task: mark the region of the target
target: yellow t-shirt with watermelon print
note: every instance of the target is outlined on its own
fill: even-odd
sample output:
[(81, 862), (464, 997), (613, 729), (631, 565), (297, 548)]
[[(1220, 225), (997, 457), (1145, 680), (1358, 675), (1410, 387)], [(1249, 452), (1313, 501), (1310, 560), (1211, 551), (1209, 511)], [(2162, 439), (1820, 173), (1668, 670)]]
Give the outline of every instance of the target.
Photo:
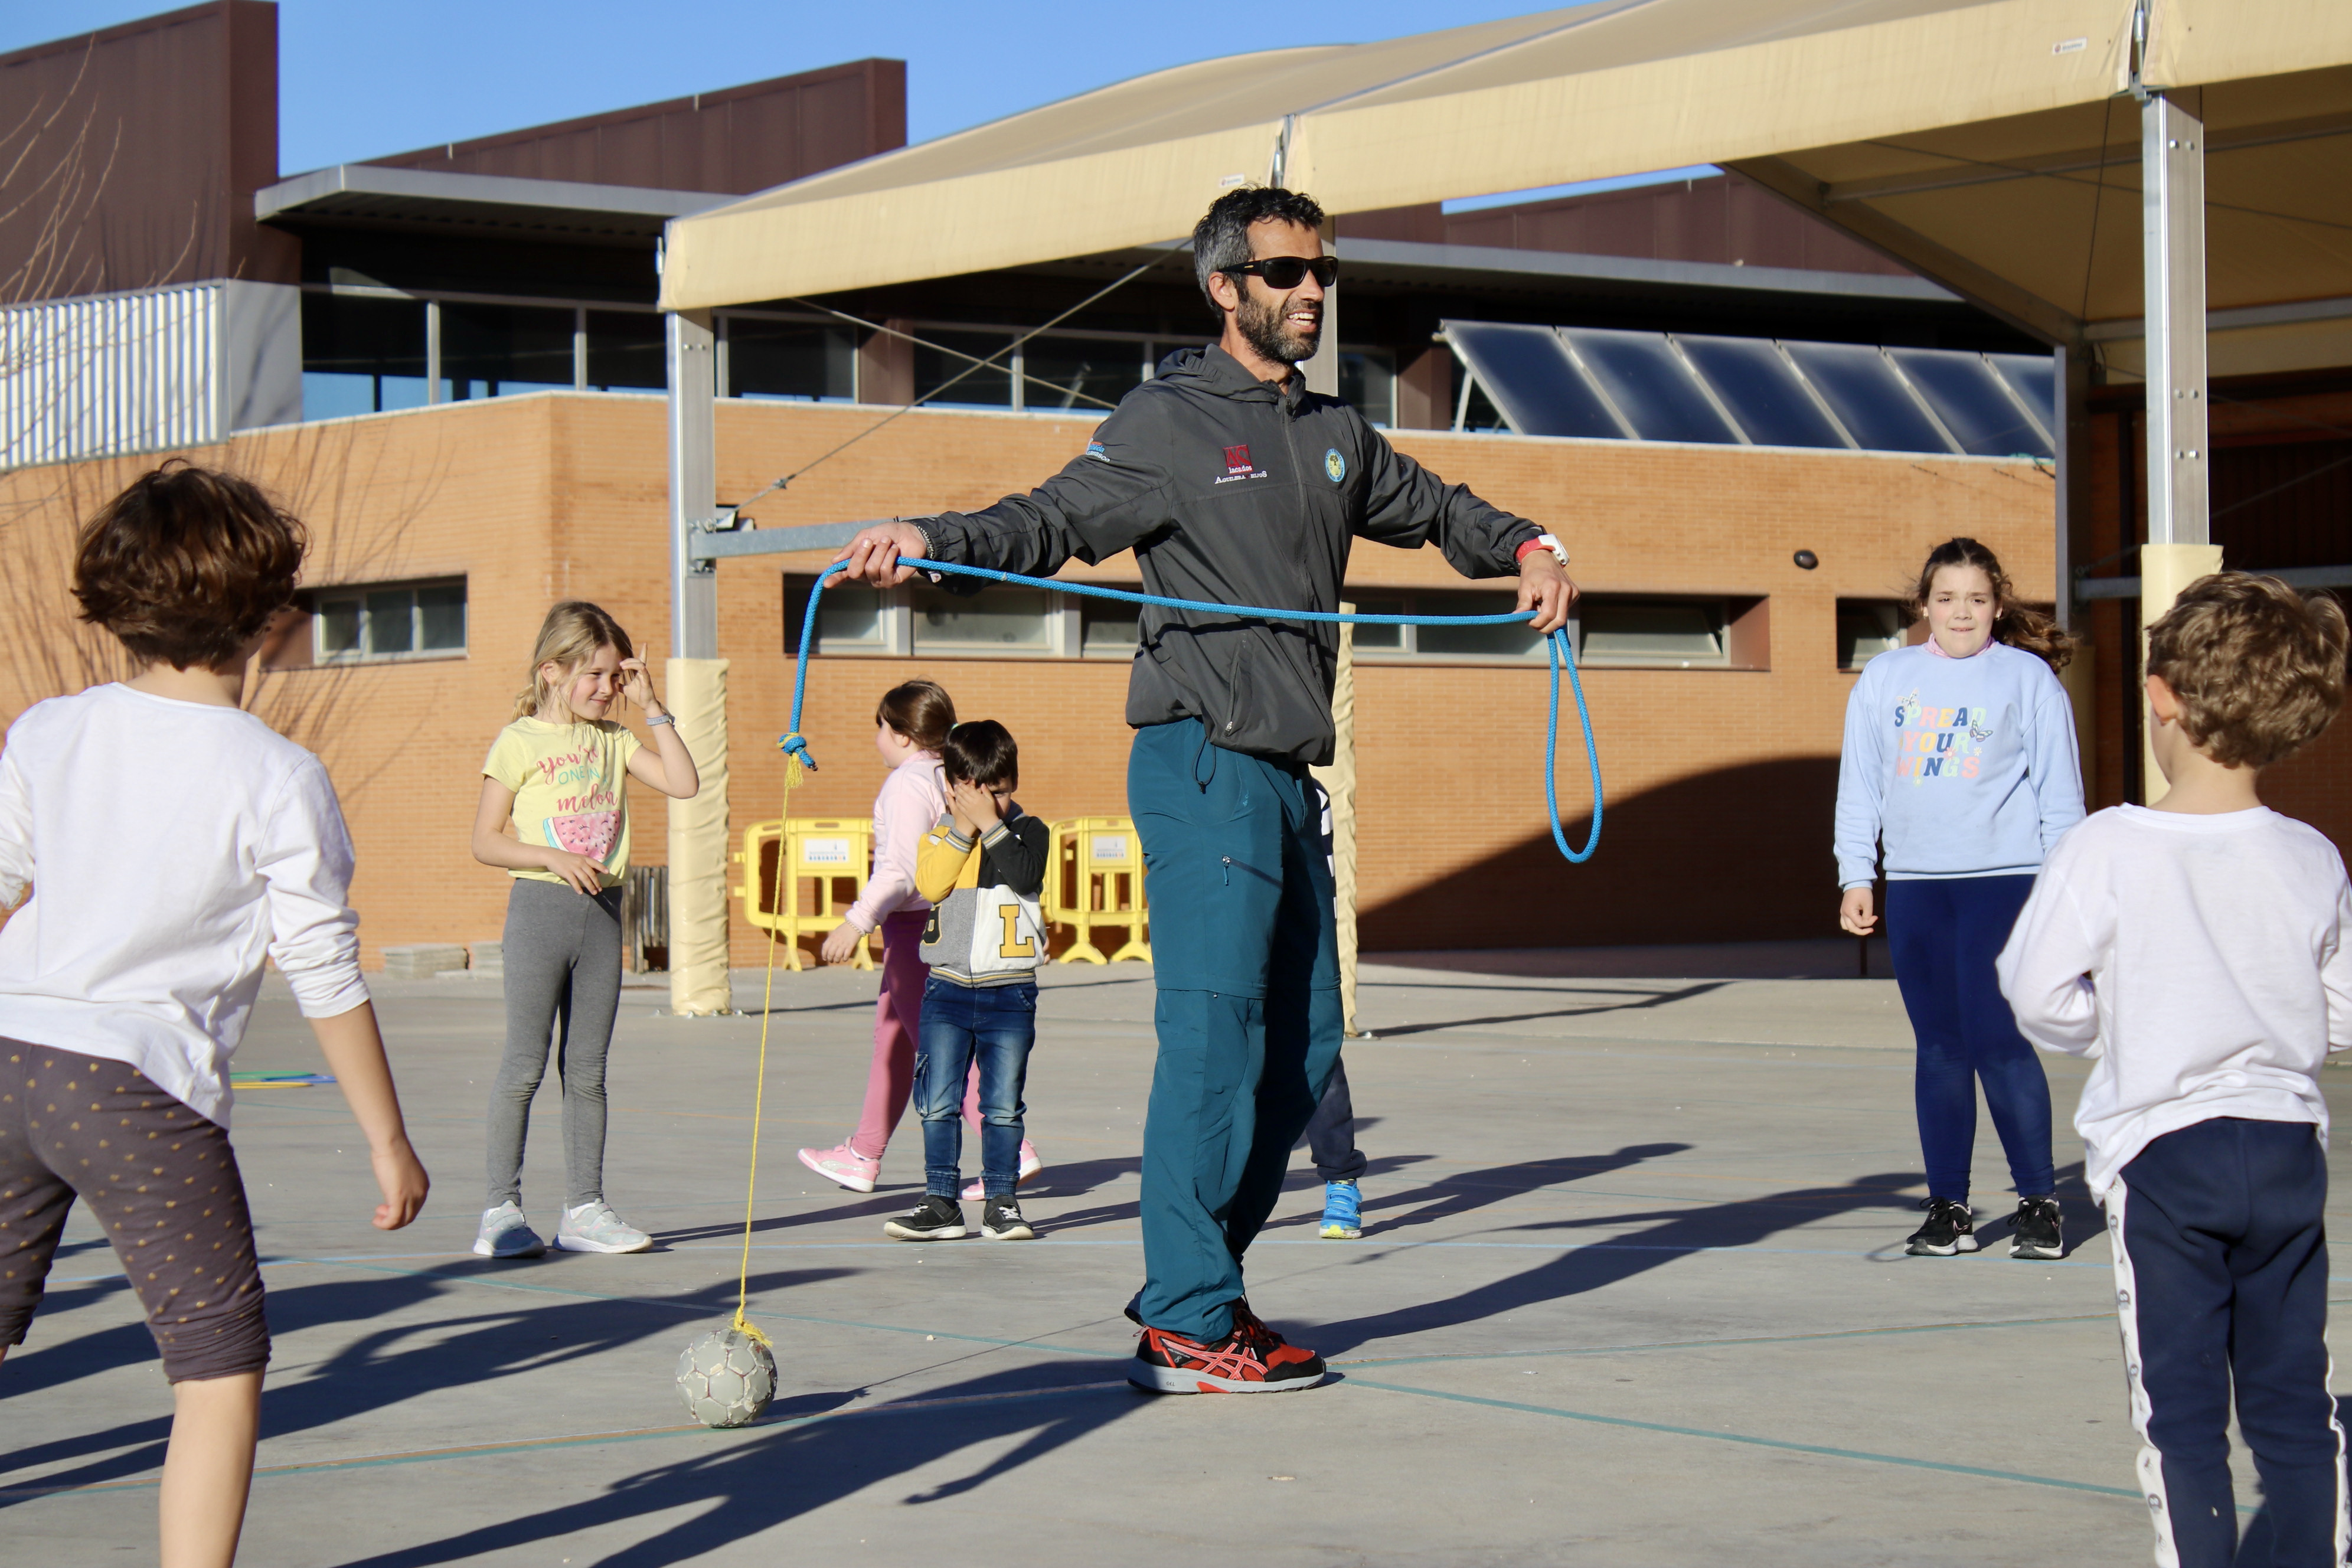
[[(630, 837), (625, 771), (630, 759), (644, 747), (629, 729), (613, 721), (556, 724), (530, 717), (516, 720), (500, 731), (483, 765), (483, 773), (515, 793), (512, 819), (519, 838), (525, 844), (559, 847), (603, 861), (605, 887), (620, 883), (630, 861)], [(548, 870), (511, 869), (511, 876), (561, 883), (562, 879)]]

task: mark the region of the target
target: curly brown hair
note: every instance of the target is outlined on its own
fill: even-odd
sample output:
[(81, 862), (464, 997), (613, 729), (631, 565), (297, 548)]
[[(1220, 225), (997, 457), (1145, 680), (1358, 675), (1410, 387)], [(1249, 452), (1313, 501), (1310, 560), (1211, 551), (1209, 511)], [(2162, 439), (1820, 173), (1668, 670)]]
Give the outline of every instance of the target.
[(2345, 611), (2329, 596), (2305, 598), (2278, 578), (2222, 572), (2197, 579), (2181, 593), (2168, 611), (2148, 627), (2147, 672), (2163, 679), (2181, 701), (2181, 723), (2189, 740), (2211, 759), (2227, 766), (2263, 768), (2284, 760), (2318, 737), (2336, 715), (2346, 696), (2347, 627)]
[(217, 668), (234, 659), (262, 631), (275, 613), (290, 604), (309, 540), (303, 523), (248, 479), (173, 458), (137, 479), (98, 511), (80, 530), (72, 587), (82, 619), (106, 627), (142, 664)]
[(1923, 617), (1937, 573), (1948, 567), (1973, 567), (1986, 574), (1996, 599), (1992, 639), (2042, 658), (2053, 672), (2063, 670), (2073, 658), (2074, 641), (2052, 616), (2018, 603), (2011, 583), (1993, 552), (1980, 542), (1964, 535), (1948, 541), (1932, 550), (1921, 571), (1915, 590), (1904, 607), (1914, 622)]

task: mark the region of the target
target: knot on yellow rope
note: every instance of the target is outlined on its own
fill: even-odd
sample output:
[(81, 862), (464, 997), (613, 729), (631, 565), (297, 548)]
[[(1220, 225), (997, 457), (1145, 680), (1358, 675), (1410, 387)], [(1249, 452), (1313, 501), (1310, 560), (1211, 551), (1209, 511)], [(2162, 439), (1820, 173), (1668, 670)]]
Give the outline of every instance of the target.
[(749, 1320), (742, 1306), (740, 1303), (732, 1321), (732, 1328), (761, 1345), (773, 1351), (772, 1342)]

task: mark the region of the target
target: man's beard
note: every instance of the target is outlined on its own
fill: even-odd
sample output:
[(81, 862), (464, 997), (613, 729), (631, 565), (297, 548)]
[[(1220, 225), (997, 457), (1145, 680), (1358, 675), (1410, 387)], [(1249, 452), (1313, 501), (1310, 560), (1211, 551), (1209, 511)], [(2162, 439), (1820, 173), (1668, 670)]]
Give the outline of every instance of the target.
[[(1319, 331), (1310, 336), (1284, 319), (1290, 307), (1286, 300), (1264, 300), (1245, 292), (1234, 317), (1240, 332), (1255, 352), (1271, 362), (1294, 366), (1316, 354), (1319, 342)], [(1318, 328), (1320, 324), (1320, 309), (1314, 308)]]

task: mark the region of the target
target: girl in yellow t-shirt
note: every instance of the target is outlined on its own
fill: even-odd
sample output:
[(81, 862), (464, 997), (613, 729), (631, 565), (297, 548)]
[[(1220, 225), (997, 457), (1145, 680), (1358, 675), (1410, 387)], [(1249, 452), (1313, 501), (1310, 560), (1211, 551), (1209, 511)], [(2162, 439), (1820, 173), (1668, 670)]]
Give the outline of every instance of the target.
[[(488, 753), (471, 847), (478, 861), (509, 870), (513, 879), (503, 942), (508, 1037), (488, 1109), (488, 1204), (473, 1250), (489, 1258), (532, 1258), (546, 1249), (520, 1208), (520, 1183), (530, 1105), (544, 1074), (551, 1037), (559, 1045), (569, 1191), (553, 1238), (560, 1249), (611, 1253), (646, 1251), (651, 1237), (624, 1223), (604, 1201), (602, 1166), (605, 1128), (605, 1065), (621, 981), (621, 885), (630, 852), (626, 776), (676, 799), (690, 799), (698, 790), (698, 772), (624, 629), (595, 604), (567, 600), (551, 607), (538, 636), (528, 684)], [(650, 748), (606, 714), (624, 700), (640, 707), (652, 741)]]

